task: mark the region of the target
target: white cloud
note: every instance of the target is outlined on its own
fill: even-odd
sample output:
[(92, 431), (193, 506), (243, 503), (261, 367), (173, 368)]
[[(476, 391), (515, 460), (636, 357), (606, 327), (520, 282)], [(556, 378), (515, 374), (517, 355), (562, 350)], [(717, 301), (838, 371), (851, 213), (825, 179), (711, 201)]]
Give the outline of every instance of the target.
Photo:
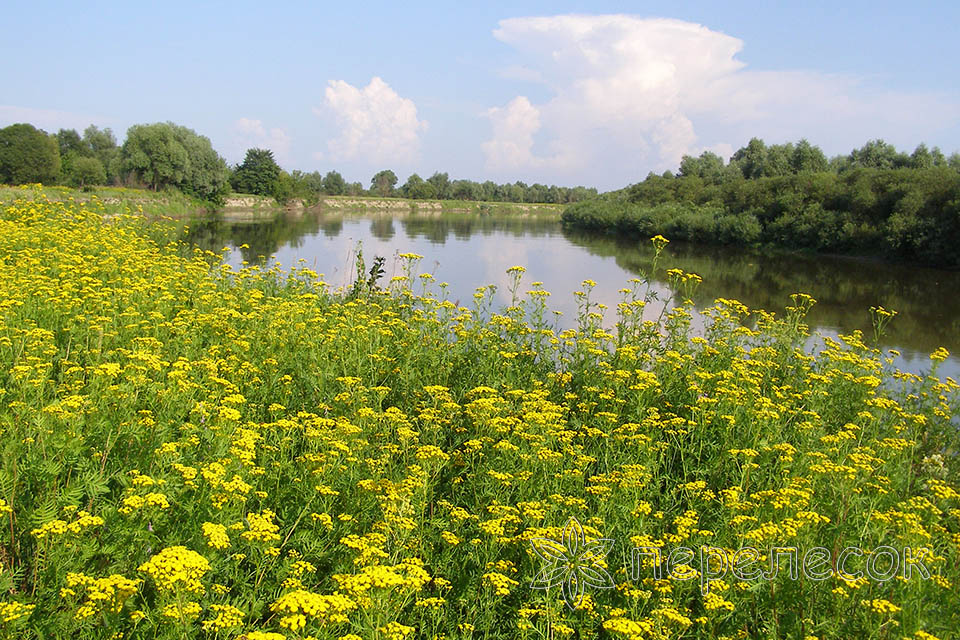
[(519, 96), (502, 108), (497, 107), (491, 108), (485, 113), (491, 121), (493, 130), (493, 139), (481, 145), (487, 159), (488, 166), (499, 169), (516, 169), (541, 164), (541, 160), (532, 154), (533, 136), (541, 127), (539, 110), (531, 104), (525, 96)]
[(289, 161), (291, 138), (283, 128), (266, 128), (260, 119), (240, 118), (234, 122), (233, 130), (234, 138), (234, 148), (238, 153), (238, 157), (242, 159), (247, 149), (252, 148), (264, 148), (272, 151), (276, 160), (282, 165)]
[(328, 142), (329, 155), (334, 160), (362, 160), (371, 164), (396, 163), (411, 164), (418, 156), (420, 144), (420, 133), (426, 130), (427, 123), (417, 118), (417, 109), (412, 100), (399, 96), (386, 82), (375, 76), (366, 87), (359, 89), (344, 81), (330, 81), (326, 91), (326, 111), (315, 108), (313, 112), (322, 117), (328, 112), (334, 115), (341, 134)]
[(960, 117), (960, 106), (935, 96), (898, 94), (867, 89), (857, 78), (804, 71), (751, 71), (736, 57), (743, 47), (743, 41), (697, 24), (671, 19), (648, 19), (625, 15), (569, 15), (502, 20), (493, 35), (522, 54), (522, 67), (530, 78), (537, 78), (553, 92), (552, 100), (533, 105), (524, 96), (488, 111), (494, 136), (482, 145), (489, 168), (498, 171), (553, 168), (578, 176), (606, 171), (606, 178), (637, 180), (649, 169), (676, 168), (682, 155), (710, 149), (727, 155), (755, 135), (774, 142), (805, 137), (829, 151), (829, 141), (845, 151), (876, 137), (910, 136), (915, 142)]

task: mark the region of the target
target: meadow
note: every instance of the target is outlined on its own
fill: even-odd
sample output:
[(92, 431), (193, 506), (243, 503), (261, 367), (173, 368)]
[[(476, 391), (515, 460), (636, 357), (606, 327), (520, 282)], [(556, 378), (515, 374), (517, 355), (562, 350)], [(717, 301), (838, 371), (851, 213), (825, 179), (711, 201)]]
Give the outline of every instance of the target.
[[(489, 289), (479, 288), (470, 307), (445, 299), (444, 285), (417, 271), (420, 255), (404, 254), (405, 274), (383, 283), (360, 259), (355, 285), (336, 291), (309, 269), (230, 268), (221, 255), (183, 245), (184, 227), (108, 210), (99, 198), (52, 200), (40, 189), (27, 188), (0, 205), (0, 636), (14, 638), (468, 639), (867, 638), (951, 639), (960, 625), (960, 463), (958, 459), (958, 384), (936, 374), (946, 350), (933, 351), (925, 377), (899, 372), (875, 345), (894, 312), (875, 308), (873, 335), (844, 335), (813, 355), (803, 350), (812, 298), (799, 292), (783, 317), (722, 298), (703, 312), (708, 326), (701, 336), (691, 330), (697, 274), (669, 271), (678, 298), (658, 319), (643, 319), (652, 294), (644, 277), (625, 284), (617, 309), (603, 309), (589, 298), (594, 283), (584, 274), (576, 329), (556, 330), (547, 291), (514, 266), (510, 307), (494, 309)], [(745, 547), (779, 560), (760, 576), (739, 564)]]

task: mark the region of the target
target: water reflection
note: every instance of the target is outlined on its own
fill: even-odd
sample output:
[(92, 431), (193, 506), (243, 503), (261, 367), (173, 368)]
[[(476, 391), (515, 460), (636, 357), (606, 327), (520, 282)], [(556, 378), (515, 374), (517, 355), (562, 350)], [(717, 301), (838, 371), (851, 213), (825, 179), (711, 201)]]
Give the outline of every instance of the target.
[[(191, 222), (190, 241), (215, 252), (225, 246), (244, 247), (230, 254), (232, 264), (276, 262), (288, 267), (302, 260), (335, 285), (348, 284), (353, 274), (353, 257), (359, 242), (366, 256), (381, 255), (387, 257), (387, 279), (399, 273), (395, 254), (410, 251), (425, 255), (421, 269), (450, 284), (446, 296), (462, 304), (470, 304), (475, 287), (496, 284), (498, 303), (508, 303), (506, 268), (517, 264), (527, 267), (525, 282), (540, 280), (551, 293), (550, 307), (562, 312), (559, 327), (571, 326), (578, 310), (573, 293), (587, 277), (599, 283), (591, 297), (613, 309), (620, 298), (618, 290), (641, 270), (648, 271), (653, 253), (650, 243), (619, 240), (609, 236), (563, 231), (555, 217), (548, 215), (477, 215), (438, 212), (420, 213), (373, 212), (361, 214), (316, 211), (299, 214), (286, 213), (265, 217), (215, 217)], [(719, 297), (737, 299), (748, 306), (782, 313), (791, 293), (807, 292), (818, 300), (807, 320), (813, 329), (830, 336), (859, 329), (871, 335), (870, 306), (882, 306), (900, 312), (887, 331), (884, 347), (901, 350), (897, 365), (918, 373), (929, 367), (928, 354), (941, 345), (956, 354), (960, 348), (960, 273), (822, 256), (780, 255), (670, 243), (662, 260), (663, 270), (674, 267), (700, 274), (704, 279), (693, 299), (702, 310)], [(960, 359), (954, 354), (941, 368), (941, 374), (959, 377)], [(663, 299), (671, 295), (662, 272), (655, 275), (654, 288)], [(608, 323), (616, 319), (608, 310)]]
[[(674, 243), (667, 247), (665, 264), (703, 275), (704, 279), (693, 298), (698, 307), (708, 306), (718, 297), (737, 299), (752, 308), (782, 310), (791, 293), (807, 292), (818, 300), (808, 317), (810, 323), (820, 328), (849, 333), (856, 328), (872, 335), (870, 307), (879, 305), (900, 312), (886, 331), (888, 343), (906, 345), (927, 355), (941, 345), (957, 344), (960, 330), (960, 273), (836, 257), (793, 255), (766, 255), (726, 248), (705, 247)], [(595, 255), (612, 257), (625, 270), (634, 272), (649, 265), (652, 250), (647, 243), (619, 242), (612, 238), (582, 234), (567, 234), (567, 239)]]

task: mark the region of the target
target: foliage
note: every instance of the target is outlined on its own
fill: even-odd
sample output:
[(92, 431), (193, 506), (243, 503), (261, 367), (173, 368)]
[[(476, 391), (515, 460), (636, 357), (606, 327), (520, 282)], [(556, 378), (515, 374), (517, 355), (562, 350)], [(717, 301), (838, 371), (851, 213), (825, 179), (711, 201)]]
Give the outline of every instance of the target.
[(535, 183), (531, 185), (521, 182), (498, 184), (491, 181), (478, 182), (465, 179), (451, 180), (448, 174), (437, 172), (425, 180), (416, 173), (412, 174), (399, 190), (394, 189), (396, 175), (391, 171), (381, 171), (373, 178), (370, 194), (375, 196), (398, 195), (413, 199), (430, 199), (470, 201), (558, 204), (566, 204), (592, 198), (597, 196), (597, 189), (579, 186), (571, 188)]
[(103, 165), (99, 159), (95, 157), (72, 157), (69, 166), (69, 170), (65, 170), (68, 184), (81, 188), (93, 185), (103, 185), (107, 183), (107, 174)]
[(118, 157), (119, 151), (112, 131), (108, 128), (102, 130), (91, 124), (84, 132), (83, 138), (73, 129), (60, 129), (56, 135), (62, 161), (62, 179), (64, 183), (73, 186), (105, 185), (114, 182), (119, 173)]
[(420, 199), (434, 199), (438, 196), (436, 188), (432, 183), (423, 180), (418, 174), (414, 173), (408, 179), (401, 189), (401, 193), (405, 198)]
[(370, 191), (371, 195), (385, 197), (394, 195), (395, 186), (398, 181), (396, 174), (391, 170), (382, 170), (372, 177)]
[(111, 128), (100, 129), (92, 124), (84, 130), (83, 139), (83, 144), (90, 151), (90, 155), (98, 159), (106, 171), (107, 183), (113, 184), (118, 178), (120, 173), (119, 156), (120, 151)]
[[(614, 327), (606, 331), (588, 279), (576, 294), (581, 310), (578, 328), (559, 334), (552, 329), (541, 286), (521, 287), (522, 267), (507, 271), (511, 308), (492, 310), (489, 290), (478, 291), (472, 309), (414, 290), (419, 255), (403, 254), (405, 269), (382, 291), (374, 269), (351, 299), (330, 290), (310, 269), (228, 269), (215, 254), (150, 241), (142, 217), (103, 217), (98, 205), (46, 201), (41, 195), (0, 208), (0, 332), (0, 493), (3, 633), (11, 638), (111, 637), (382, 638), (651, 637), (948, 638), (960, 624), (960, 495), (957, 430), (958, 386), (936, 378), (944, 350), (933, 352), (927, 377), (901, 374), (857, 333), (830, 340), (814, 355), (803, 351), (810, 298), (799, 294), (783, 319), (724, 299), (703, 312), (703, 335), (693, 336), (691, 298), (700, 277), (671, 269), (677, 296), (660, 319), (645, 319), (642, 310), (656, 295), (644, 277), (627, 285)], [(870, 558), (827, 567), (823, 581), (792, 579), (786, 566), (767, 580), (743, 581), (710, 573), (701, 580), (655, 579), (651, 565), (627, 572), (632, 546), (826, 549), (832, 558), (847, 545), (912, 547), (933, 576), (881, 581), (855, 578)], [(585, 540), (616, 539), (607, 567), (619, 588), (588, 593), (578, 610), (567, 610), (556, 592), (528, 589), (541, 567), (530, 538), (557, 539), (572, 516), (582, 523)]]
[(54, 138), (28, 124), (20, 123), (0, 129), (0, 183), (17, 184), (48, 182), (55, 182), (60, 175), (61, 163), (58, 143)]
[(175, 188), (195, 197), (212, 202), (219, 202), (229, 189), (228, 179), (229, 173), (226, 163), (213, 149), (208, 138), (196, 134), (193, 130), (169, 122), (131, 126), (120, 152), (120, 167), (123, 172), (131, 174), (135, 180), (154, 190), (169, 187)]
[(345, 193), (347, 185), (340, 173), (336, 171), (330, 171), (323, 177), (322, 184), (322, 188), (323, 192), (329, 195), (342, 195)]
[(565, 208), (562, 220), (569, 226), (645, 236), (656, 234), (699, 242), (742, 245), (763, 244), (814, 251), (876, 255), (946, 267), (960, 267), (960, 255), (953, 249), (960, 240), (960, 175), (938, 149), (930, 150), (920, 144), (910, 157), (882, 141), (872, 141), (841, 159), (828, 163), (821, 151), (804, 140), (794, 144), (768, 146), (756, 137), (733, 155), (729, 164), (723, 168), (715, 155), (707, 151), (698, 158), (683, 157), (678, 177), (649, 175), (644, 181), (603, 198), (584, 201)]
[[(401, 195), (408, 198), (471, 201), (566, 204), (597, 196), (597, 189), (578, 186), (573, 188), (522, 183), (498, 184), (491, 181), (451, 180), (446, 172), (436, 172), (425, 181), (415, 173), (402, 188), (397, 189), (398, 178), (392, 170), (384, 170), (375, 175), (369, 191), (359, 182), (347, 183), (339, 172), (332, 170), (323, 175), (316, 171), (308, 173), (296, 170), (284, 174), (269, 150), (249, 149), (243, 162), (232, 173), (212, 149), (207, 139), (172, 123), (137, 125), (128, 132), (128, 139), (120, 149), (111, 130), (89, 126), (81, 136), (73, 129), (61, 129), (55, 136), (62, 161), (61, 179), (64, 184), (88, 187), (92, 181), (104, 184), (133, 186), (140, 184), (154, 190), (176, 188), (193, 197), (219, 204), (226, 192), (226, 182), (237, 192), (272, 196), (282, 204), (298, 200), (309, 206), (317, 204), (322, 195), (373, 196), (386, 197)], [(96, 158), (104, 169), (105, 179), (90, 161), (74, 162), (80, 158)], [(82, 176), (75, 173), (75, 166), (82, 166)], [(43, 181), (54, 182), (55, 178), (46, 177)]]
[(445, 172), (436, 172), (428, 178), (427, 182), (433, 186), (436, 193), (436, 197), (440, 199), (446, 199), (450, 198), (450, 182), (449, 175)]
[(281, 169), (275, 160), (271, 150), (253, 148), (255, 149), (248, 149), (244, 161), (233, 172), (230, 179), (231, 186), (235, 192), (246, 194), (263, 195), (274, 195), (278, 189)]

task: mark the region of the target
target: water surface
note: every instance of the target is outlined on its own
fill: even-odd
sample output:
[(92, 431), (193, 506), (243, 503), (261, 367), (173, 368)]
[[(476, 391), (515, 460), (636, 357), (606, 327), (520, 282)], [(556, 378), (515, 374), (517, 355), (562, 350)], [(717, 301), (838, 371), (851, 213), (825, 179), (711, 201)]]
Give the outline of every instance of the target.
[[(446, 297), (469, 307), (477, 287), (495, 284), (497, 303), (509, 304), (507, 269), (517, 264), (526, 268), (521, 291), (527, 291), (531, 282), (539, 280), (550, 293), (549, 308), (560, 311), (559, 328), (573, 326), (577, 313), (576, 292), (586, 278), (597, 282), (590, 299), (607, 305), (605, 324), (616, 322), (615, 309), (629, 280), (650, 269), (653, 252), (651, 243), (563, 230), (555, 215), (479, 215), (456, 213), (363, 212), (347, 214), (322, 210), (266, 216), (240, 213), (194, 221), (189, 237), (200, 246), (216, 251), (231, 246), (229, 262), (293, 267), (301, 263), (320, 273), (333, 286), (349, 285), (355, 274), (355, 253), (361, 247), (368, 266), (375, 255), (386, 257), (385, 281), (401, 272), (397, 253), (411, 252), (423, 255), (419, 272), (431, 272), (438, 282), (447, 282)], [(806, 319), (812, 330), (830, 336), (859, 330), (872, 339), (870, 307), (879, 306), (898, 311), (880, 346), (899, 351), (896, 366), (921, 375), (930, 369), (929, 353), (944, 345), (952, 355), (940, 368), (940, 376), (960, 377), (960, 273), (840, 257), (761, 253), (731, 248), (708, 247), (671, 243), (665, 251), (651, 285), (663, 300), (673, 295), (665, 275), (666, 269), (676, 267), (704, 278), (693, 297), (698, 310), (711, 305), (716, 298), (736, 299), (751, 308), (762, 308), (782, 315), (792, 293), (807, 292), (818, 301)], [(652, 308), (646, 313), (655, 317), (660, 309)]]

